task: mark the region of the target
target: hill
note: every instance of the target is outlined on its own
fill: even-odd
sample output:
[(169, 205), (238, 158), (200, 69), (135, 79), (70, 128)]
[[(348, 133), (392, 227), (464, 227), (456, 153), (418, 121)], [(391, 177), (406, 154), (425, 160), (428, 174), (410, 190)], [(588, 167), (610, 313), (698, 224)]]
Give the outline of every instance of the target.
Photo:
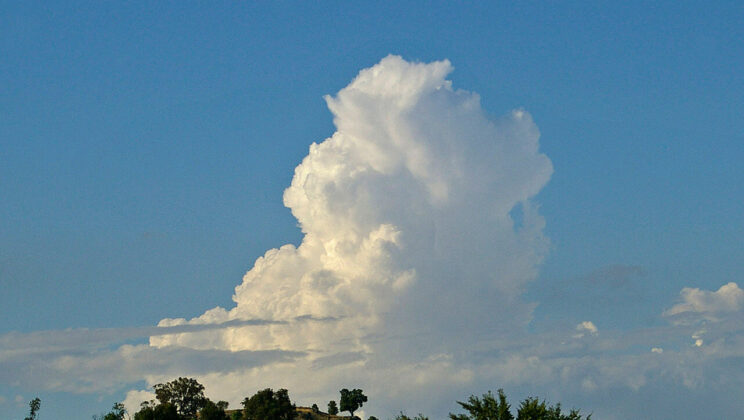
[[(295, 420), (352, 420), (352, 416), (347, 416), (331, 415), (327, 413), (321, 411), (315, 412), (309, 407), (296, 407), (295, 414)], [(243, 410), (239, 409), (232, 410), (226, 410), (226, 413), (230, 419), (234, 413), (239, 413)]]

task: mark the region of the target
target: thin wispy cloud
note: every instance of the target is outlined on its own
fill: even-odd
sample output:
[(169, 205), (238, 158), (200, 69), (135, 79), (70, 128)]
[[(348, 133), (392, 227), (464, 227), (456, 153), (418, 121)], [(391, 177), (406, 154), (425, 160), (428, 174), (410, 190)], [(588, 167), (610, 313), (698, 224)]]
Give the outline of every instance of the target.
[(319, 319), (308, 316), (299, 316), (292, 320), (235, 319), (219, 323), (184, 324), (151, 326), (89, 329), (85, 328), (39, 331), (23, 333), (17, 332), (11, 332), (0, 336), (0, 361), (17, 353), (30, 354), (63, 352), (79, 349), (91, 350), (108, 347), (120, 343), (174, 334), (192, 333), (230, 328), (273, 325), (285, 325), (290, 323), (307, 322), (333, 322), (336, 318), (325, 318)]

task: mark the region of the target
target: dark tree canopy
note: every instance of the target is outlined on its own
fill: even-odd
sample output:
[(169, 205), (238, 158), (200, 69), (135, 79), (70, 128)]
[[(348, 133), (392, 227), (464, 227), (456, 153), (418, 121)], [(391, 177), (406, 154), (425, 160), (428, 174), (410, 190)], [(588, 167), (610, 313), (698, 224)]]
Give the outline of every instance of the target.
[(291, 402), (286, 389), (281, 389), (275, 392), (271, 389), (267, 388), (244, 400), (242, 404), (244, 408), (243, 412), (245, 420), (292, 420), (295, 412), (295, 406)]
[(349, 390), (344, 388), (340, 392), (341, 396), (340, 401), (340, 411), (349, 411), (352, 417), (357, 409), (362, 407), (364, 402), (367, 402), (367, 396), (364, 395), (362, 390), (360, 389)]
[[(204, 387), (194, 379), (186, 378), (179, 378), (165, 384), (154, 385), (157, 401), (142, 402), (140, 411), (133, 415), (133, 420), (310, 420), (317, 418), (320, 411), (318, 405), (313, 403), (310, 410), (297, 411), (286, 389), (280, 389), (275, 392), (269, 387), (242, 401), (243, 410), (234, 410), (229, 417), (226, 412), (228, 405), (226, 401), (212, 402), (204, 396)], [(563, 413), (561, 404), (550, 405), (545, 401), (533, 397), (527, 398), (520, 403), (515, 416), (503, 390), (499, 388), (495, 395), (490, 391), (480, 396), (471, 395), (466, 402), (456, 401), (465, 413), (449, 414), (449, 420), (591, 420), (591, 415), (582, 416), (579, 410), (573, 409)], [(340, 411), (348, 411), (353, 419), (354, 413), (369, 400), (360, 388), (351, 390), (345, 388), (340, 391), (339, 405), (333, 400), (328, 402), (328, 418), (338, 415)], [(100, 416), (94, 416), (94, 420), (123, 420), (127, 414), (122, 403), (115, 403), (111, 412)], [(30, 416), (23, 420), (38, 420), (39, 398), (30, 401)], [(429, 420), (423, 413), (411, 418), (402, 412), (394, 420)], [(378, 420), (373, 415), (368, 420)]]
[(228, 405), (225, 401), (220, 401), (216, 404), (208, 399), (204, 406), (199, 413), (199, 420), (229, 420), (227, 414), (224, 412)]
[[(471, 395), (467, 402), (457, 402), (461, 407), (469, 413), (465, 414), (454, 414), (450, 413), (450, 420), (513, 420), (515, 419), (510, 410), (510, 406), (502, 389), (498, 389), (498, 399), (496, 399), (490, 391), (481, 398)], [(516, 420), (590, 420), (591, 414), (585, 418), (581, 416), (578, 410), (572, 410), (567, 414), (562, 413), (561, 405), (549, 406), (545, 402), (535, 398), (528, 398), (522, 402), (518, 410)]]
[(206, 404), (207, 400), (204, 394), (204, 386), (198, 383), (195, 379), (179, 377), (179, 378), (167, 383), (154, 385), (156, 397), (161, 404), (173, 404), (180, 415), (189, 418), (195, 417), (197, 412)]
[(178, 414), (175, 406), (171, 403), (159, 404), (155, 404), (153, 400), (152, 402), (144, 402), (141, 404), (141, 408), (138, 412), (134, 414), (134, 420), (180, 420), (181, 418)]
[(510, 411), (510, 406), (506, 400), (506, 397), (502, 389), (497, 390), (498, 401), (490, 391), (482, 396), (482, 399), (474, 396), (470, 396), (467, 402), (463, 402), (457, 401), (458, 404), (470, 414), (463, 414), (458, 415), (450, 414), (451, 420), (513, 420), (514, 418)]
[[(541, 401), (537, 398), (526, 398), (521, 404), (518, 410), (517, 420), (581, 420), (583, 419), (578, 410), (571, 409), (568, 414), (562, 413), (560, 402), (553, 406), (548, 406), (545, 401)], [(588, 420), (592, 417), (590, 415), (585, 418)]]
[(29, 407), (30, 409), (29, 416), (24, 419), (26, 420), (36, 420), (38, 417), (38, 412), (40, 409), (40, 399), (37, 397), (35, 398), (29, 402)]
[(93, 420), (124, 420), (127, 412), (123, 404), (119, 402), (113, 404), (113, 406), (110, 412), (103, 414), (99, 416), (93, 416)]
[(330, 400), (328, 404), (328, 414), (333, 415), (337, 415), (338, 413), (338, 408), (336, 403), (334, 400)]

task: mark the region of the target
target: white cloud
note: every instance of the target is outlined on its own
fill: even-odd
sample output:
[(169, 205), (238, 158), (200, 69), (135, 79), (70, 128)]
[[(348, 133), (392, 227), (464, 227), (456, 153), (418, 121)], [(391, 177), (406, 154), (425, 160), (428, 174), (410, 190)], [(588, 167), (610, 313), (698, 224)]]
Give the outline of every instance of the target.
[(131, 416), (139, 410), (142, 402), (154, 400), (156, 399), (154, 392), (143, 390), (132, 390), (128, 391), (122, 403), (125, 407), (127, 411)]
[(586, 333), (593, 335), (598, 335), (598, 330), (594, 323), (590, 321), (583, 321), (577, 325), (575, 329), (581, 333), (574, 337), (582, 337)]
[[(405, 335), (415, 332), (431, 335), (478, 334), (493, 328), (490, 319), (510, 312), (515, 327), (528, 322), (531, 306), (519, 303), (519, 295), (526, 282), (532, 280), (549, 244), (542, 234), (543, 221), (529, 200), (546, 184), (553, 170), (550, 162), (538, 149), (538, 131), (529, 114), (520, 109), (494, 123), (485, 117), (476, 94), (453, 89), (445, 77), (453, 70), (449, 62), (411, 63), (391, 55), (373, 67), (363, 71), (334, 97), (325, 97), (338, 131), (322, 143), (311, 145), (309, 154), (298, 167), (284, 198), (305, 235), (300, 246), (287, 245), (269, 251), (256, 261), (234, 293), (235, 308), (216, 308), (191, 321), (163, 320), (160, 325), (200, 324), (250, 318), (288, 320), (301, 316), (334, 317), (340, 320), (333, 325), (273, 325), (257, 328), (238, 328), (152, 337), (150, 343), (157, 347), (178, 345), (202, 349), (259, 350), (267, 349), (316, 350), (319, 355), (340, 351), (371, 352), (376, 345), (365, 338), (379, 333)], [(518, 229), (509, 214), (516, 208), (523, 211), (523, 222)], [(448, 347), (442, 339), (430, 338), (430, 342)]]
[(744, 291), (733, 281), (722, 286), (716, 291), (708, 291), (697, 288), (691, 288), (687, 287), (683, 288), (680, 294), (682, 301), (664, 312), (664, 316), (683, 318), (697, 317), (709, 320), (719, 320), (722, 315), (741, 311), (744, 306)]
[[(469, 369), (458, 367), (455, 355), (470, 343), (521, 329), (529, 320), (533, 305), (522, 302), (519, 296), (527, 283), (533, 279), (549, 245), (542, 232), (544, 221), (531, 201), (553, 174), (550, 160), (539, 151), (539, 132), (528, 112), (519, 109), (496, 121), (488, 120), (475, 93), (455, 89), (446, 77), (453, 69), (449, 61), (414, 63), (392, 55), (362, 72), (336, 95), (325, 97), (337, 129), (327, 140), (310, 146), (309, 154), (296, 169), (292, 182), (283, 197), (305, 235), (300, 246), (287, 245), (265, 252), (235, 289), (233, 309), (215, 308), (192, 320), (164, 319), (158, 326), (219, 323), (243, 319), (265, 319), (288, 321), (305, 316), (336, 319), (333, 323), (292, 323), (211, 330), (150, 337), (150, 344), (156, 348), (183, 347), (204, 350), (254, 351), (276, 349), (307, 352), (306, 362), (295, 361), (284, 374), (282, 368), (243, 371), (245, 383), (282, 382), (286, 387), (293, 377), (302, 378), (293, 389), (297, 394), (317, 392), (320, 373), (308, 370), (339, 353), (352, 354), (351, 362), (325, 368), (323, 375), (340, 378), (362, 368), (372, 382), (380, 378), (399, 382), (390, 375), (428, 363), (429, 371), (410, 375), (415, 384), (471, 381), (474, 375)], [(516, 225), (510, 214), (521, 212), (521, 223)], [(391, 371), (381, 366), (392, 363)]]

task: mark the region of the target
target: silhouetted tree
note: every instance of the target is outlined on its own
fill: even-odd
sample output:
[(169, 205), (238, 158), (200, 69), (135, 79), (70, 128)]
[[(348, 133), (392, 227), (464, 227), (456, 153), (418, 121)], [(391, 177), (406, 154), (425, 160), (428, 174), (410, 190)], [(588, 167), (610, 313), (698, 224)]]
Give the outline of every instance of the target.
[(313, 403), (311, 407), (311, 409), (314, 413), (318, 413), (320, 412), (319, 408), (317, 404)]
[(38, 412), (40, 409), (40, 400), (37, 396), (29, 402), (29, 407), (30, 409), (29, 416), (24, 419), (26, 420), (37, 420), (38, 416)]
[(134, 420), (181, 420), (176, 408), (173, 404), (169, 403), (154, 404), (156, 403), (153, 401), (141, 403), (140, 410), (134, 414)]
[(330, 400), (328, 404), (328, 414), (333, 415), (337, 415), (338, 413), (338, 408), (336, 403), (334, 400)]
[(167, 383), (154, 385), (156, 397), (161, 404), (174, 404), (179, 415), (189, 418), (195, 417), (197, 412), (203, 407), (207, 400), (204, 394), (204, 386), (198, 383), (195, 379), (179, 377), (179, 378)]
[(219, 401), (217, 404), (209, 400), (208, 399), (203, 408), (199, 412), (199, 420), (229, 420), (227, 414), (224, 412), (228, 405), (228, 403), (224, 401)]
[[(537, 398), (526, 398), (520, 405), (517, 416), (517, 420), (582, 420), (579, 410), (571, 409), (568, 414), (563, 414), (562, 412), (560, 403), (550, 407), (545, 401), (541, 401)], [(587, 415), (586, 420), (590, 419), (592, 415)]]
[(340, 411), (349, 411), (352, 417), (354, 416), (354, 411), (362, 407), (364, 402), (367, 402), (367, 396), (364, 395), (362, 390), (360, 389), (349, 390), (344, 388), (340, 392), (341, 395), (340, 400)]
[(510, 406), (502, 389), (497, 390), (498, 397), (498, 401), (490, 391), (482, 396), (482, 399), (471, 395), (467, 402), (463, 402), (457, 401), (458, 404), (470, 414), (459, 414), (457, 415), (450, 413), (450, 419), (455, 420), (513, 420), (514, 418), (510, 411)]
[[(459, 405), (469, 413), (467, 414), (449, 414), (451, 420), (514, 420), (514, 417), (510, 411), (510, 406), (502, 389), (498, 389), (498, 401), (490, 391), (481, 398), (472, 395), (467, 402), (458, 402)], [(536, 398), (527, 398), (521, 404), (518, 410), (517, 416), (517, 420), (591, 420), (591, 414), (584, 419), (577, 410), (572, 410), (567, 414), (561, 413), (561, 405), (549, 406), (544, 402)]]
[(93, 420), (124, 420), (125, 416), (127, 412), (122, 403), (116, 402), (113, 406), (110, 412), (104, 414), (98, 415), (93, 415)]
[(244, 408), (243, 412), (245, 420), (292, 420), (295, 412), (295, 406), (291, 402), (286, 389), (281, 389), (276, 392), (268, 388), (258, 392), (250, 398), (245, 398), (242, 404)]

